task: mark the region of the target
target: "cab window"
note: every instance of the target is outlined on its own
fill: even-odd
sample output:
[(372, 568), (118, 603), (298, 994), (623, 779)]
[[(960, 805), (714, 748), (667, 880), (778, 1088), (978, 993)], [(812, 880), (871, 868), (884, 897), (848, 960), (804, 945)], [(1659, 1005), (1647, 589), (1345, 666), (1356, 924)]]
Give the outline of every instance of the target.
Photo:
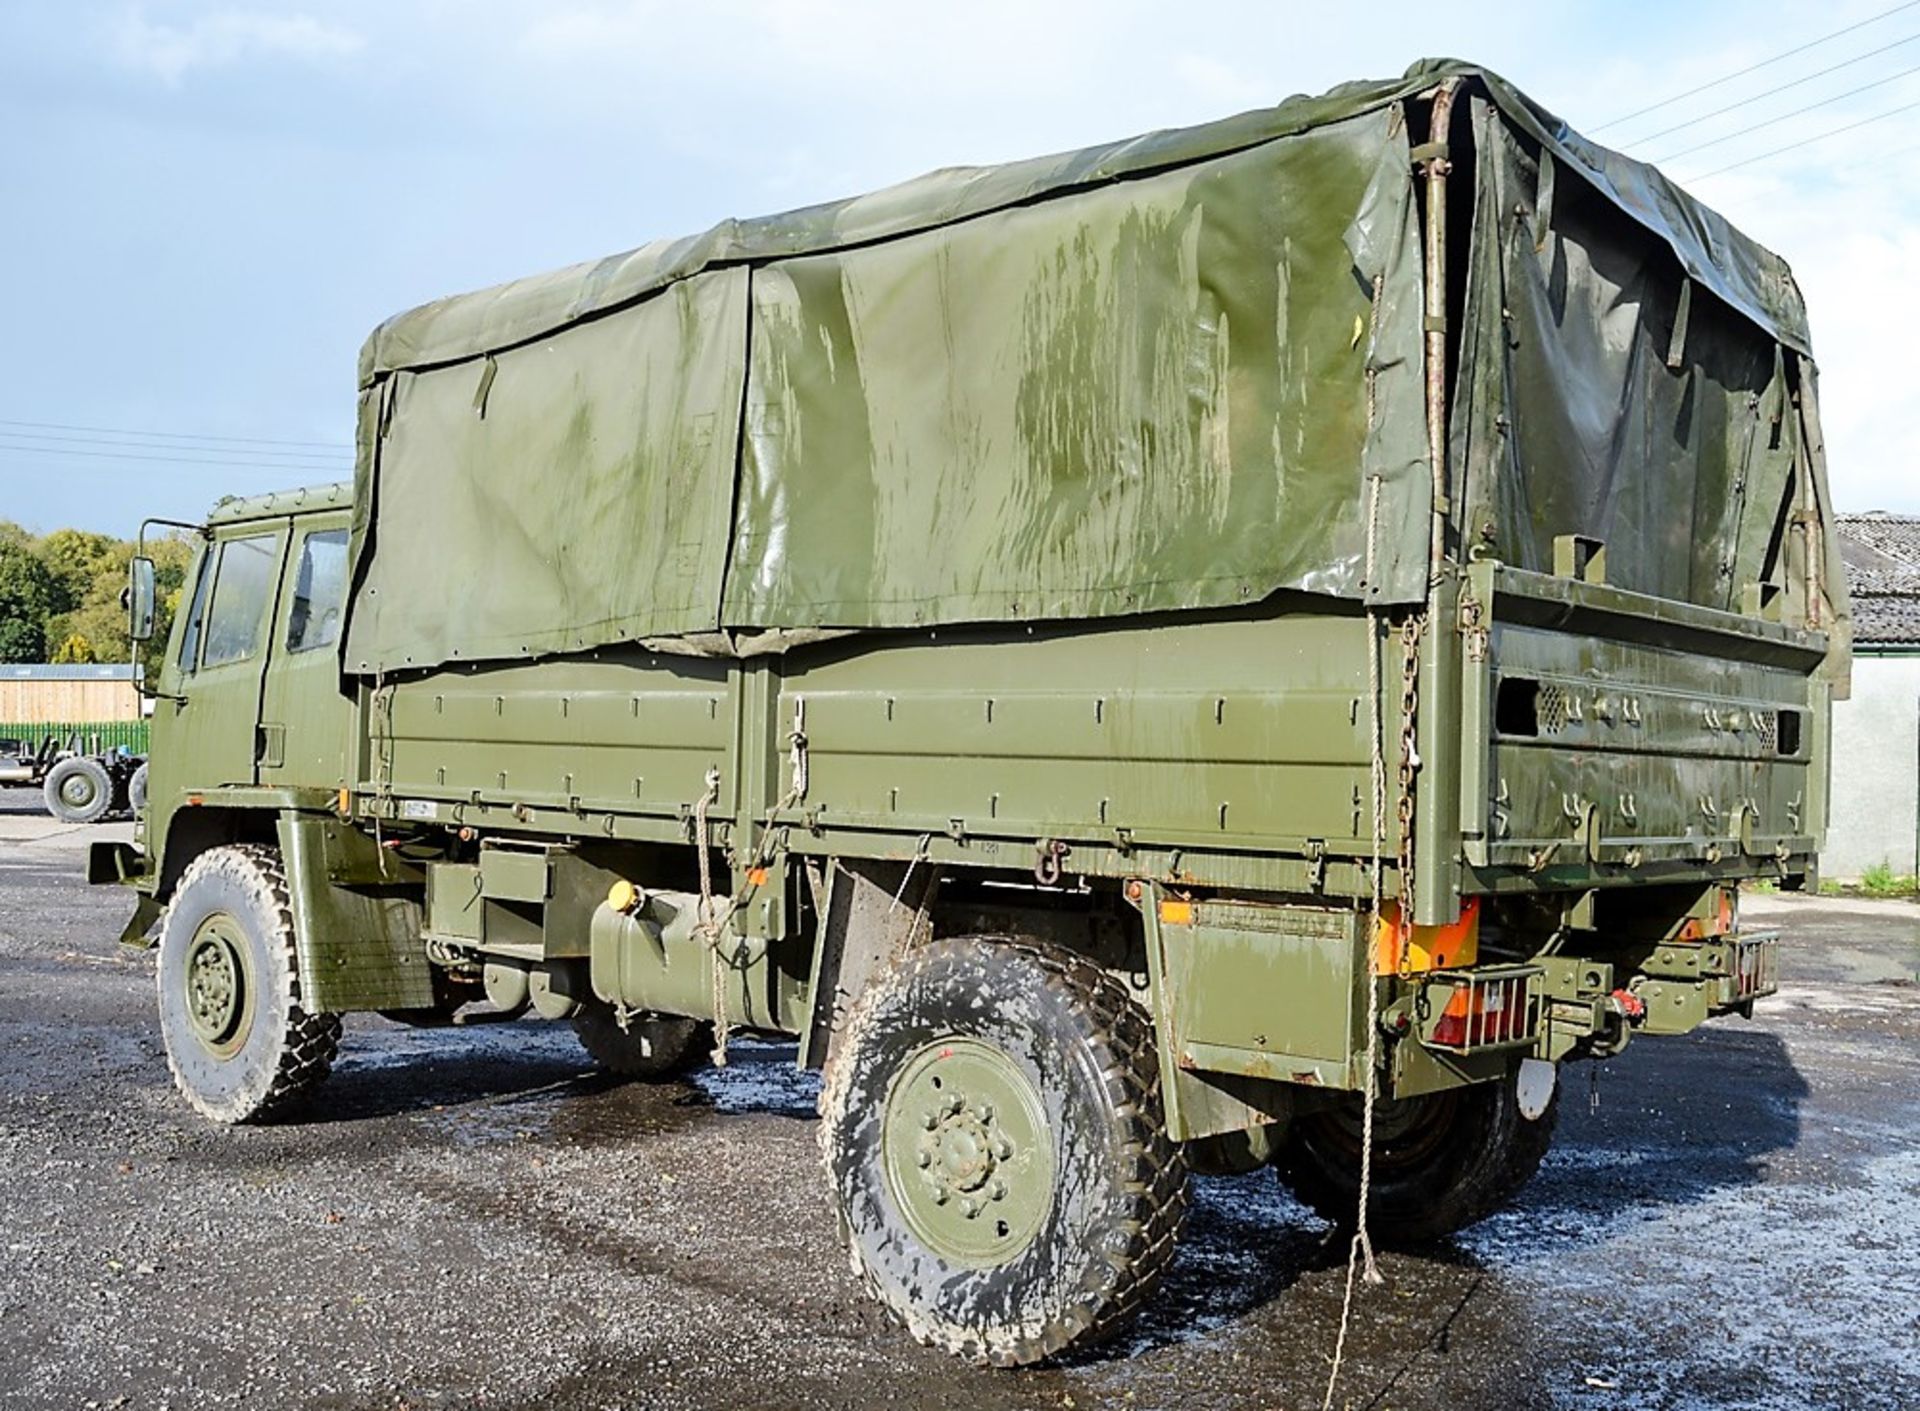
[(209, 586), (212, 580), (217, 548), (209, 545), (199, 557), (190, 606), (182, 624), (178, 662), (182, 672), (191, 673), (197, 666), (201, 634)]
[(338, 639), (346, 576), (348, 531), (343, 529), (311, 532), (304, 537), (288, 619), (287, 646), (290, 652), (301, 652), (333, 645)]
[(221, 545), (204, 630), (201, 665), (204, 669), (249, 658), (256, 649), (261, 621), (271, 594), (274, 576), (276, 535), (265, 534), (227, 540)]

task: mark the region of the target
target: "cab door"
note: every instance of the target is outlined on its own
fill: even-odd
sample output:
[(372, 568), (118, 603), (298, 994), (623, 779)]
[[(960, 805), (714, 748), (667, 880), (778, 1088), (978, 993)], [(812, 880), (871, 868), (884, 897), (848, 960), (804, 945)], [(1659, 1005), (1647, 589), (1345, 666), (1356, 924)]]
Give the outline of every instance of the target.
[(338, 640), (343, 620), (348, 569), (349, 513), (301, 515), (293, 521), (275, 621), (260, 724), (260, 782), (295, 787), (338, 788), (348, 783), (352, 716), (349, 700), (339, 692)]
[(257, 783), (260, 707), (269, 651), (268, 626), (275, 612), (288, 534), (286, 519), (242, 523), (218, 530), (199, 558), (188, 603), (174, 634), (162, 688), (168, 694), (156, 707), (154, 749), (149, 771), (149, 793), (158, 809), (171, 809), (181, 794)]

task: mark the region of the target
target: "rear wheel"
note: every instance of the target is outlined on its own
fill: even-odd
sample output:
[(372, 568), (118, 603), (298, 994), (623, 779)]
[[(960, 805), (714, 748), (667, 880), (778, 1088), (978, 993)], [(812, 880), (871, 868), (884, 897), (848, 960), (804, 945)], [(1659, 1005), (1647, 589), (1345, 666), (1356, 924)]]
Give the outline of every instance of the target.
[(619, 1076), (648, 1082), (678, 1076), (699, 1065), (703, 1052), (700, 1042), (702, 1025), (696, 1020), (677, 1016), (631, 1013), (624, 1027), (612, 1005), (597, 1000), (589, 1002), (571, 1021), (582, 1046), (599, 1066)]
[[(1557, 1097), (1537, 1121), (1522, 1116), (1512, 1078), (1412, 1098), (1380, 1100), (1376, 1105), (1368, 1219), (1370, 1237), (1382, 1244), (1418, 1244), (1441, 1239), (1480, 1220), (1505, 1205), (1534, 1174), (1550, 1144), (1557, 1115)], [(1295, 1119), (1273, 1164), (1293, 1193), (1319, 1215), (1346, 1229), (1354, 1225), (1359, 1197), (1362, 1103), (1356, 1096), (1335, 1107)]]
[(1115, 979), (1068, 952), (993, 937), (940, 940), (912, 951), (859, 999), (838, 1041), (821, 1099), (823, 1150), (854, 1272), (920, 1341), (997, 1365), (1017, 1365), (1102, 1340), (1122, 1328), (1152, 1292), (1170, 1261), (1186, 1209), (1185, 1158), (1165, 1134), (1153, 1033), (1144, 1015)]
[(134, 771), (128, 782), (127, 793), (129, 807), (136, 813), (144, 811), (147, 803), (148, 767), (147, 762), (142, 762)]
[(288, 889), (278, 850), (254, 844), (214, 848), (195, 858), (184, 873), (164, 919), (156, 967), (160, 1021), (170, 1068), (179, 1090), (200, 1114), (223, 1125), (254, 1120), (286, 1107), (329, 1074), (342, 1026), (337, 1015), (308, 1013), (301, 1002)]
[(99, 820), (111, 809), (114, 795), (113, 783), (105, 767), (91, 757), (73, 756), (56, 763), (48, 773), (43, 786), (43, 794), (48, 811), (61, 821), (77, 824), (88, 824)]

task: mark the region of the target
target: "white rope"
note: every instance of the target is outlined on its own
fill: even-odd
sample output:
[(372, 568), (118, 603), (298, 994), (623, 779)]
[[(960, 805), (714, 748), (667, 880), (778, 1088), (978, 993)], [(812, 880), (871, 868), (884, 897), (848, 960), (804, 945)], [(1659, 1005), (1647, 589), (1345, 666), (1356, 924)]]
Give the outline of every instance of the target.
[[(1349, 1250), (1342, 1307), (1330, 1373), (1321, 1411), (1331, 1411), (1344, 1356), (1358, 1275), (1363, 1268), (1366, 1283), (1376, 1285), (1385, 1282), (1378, 1270), (1368, 1228), (1377, 1061), (1379, 1041), (1378, 986), (1374, 977), (1374, 959), (1383, 913), (1383, 863), (1387, 793), (1387, 771), (1383, 741), (1381, 642), (1384, 614), (1370, 604), (1368, 615), (1368, 670), (1372, 804), (1372, 832), (1370, 874), (1371, 901), (1366, 956), (1368, 1041), (1366, 1047), (1360, 1178), (1355, 1231)], [(1377, 471), (1370, 480), (1366, 540), (1366, 572), (1369, 591), (1376, 589), (1378, 512), (1382, 483)]]

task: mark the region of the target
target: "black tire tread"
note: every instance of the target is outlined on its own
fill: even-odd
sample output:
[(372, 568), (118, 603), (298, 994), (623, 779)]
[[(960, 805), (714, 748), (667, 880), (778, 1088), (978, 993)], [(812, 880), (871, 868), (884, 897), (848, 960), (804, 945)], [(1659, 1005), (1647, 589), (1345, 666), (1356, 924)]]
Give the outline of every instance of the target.
[[(1094, 1347), (1122, 1330), (1153, 1295), (1174, 1256), (1189, 1205), (1185, 1151), (1167, 1136), (1163, 1113), (1158, 1052), (1150, 1022), (1116, 979), (1072, 951), (1011, 936), (969, 937), (1021, 952), (1046, 973), (1045, 985), (1060, 996), (1080, 1027), (1110, 1055), (1102, 1075), (1112, 1100), (1112, 1119), (1122, 1127), (1122, 1142), (1135, 1168), (1141, 1218), (1128, 1222), (1125, 1249), (1109, 1257), (1111, 1276), (1103, 1288), (1088, 1289), (1075, 1305), (1035, 1335), (1010, 1337), (988, 1344), (964, 1330), (949, 1328), (895, 1297), (865, 1260), (836, 1211), (836, 1220), (852, 1271), (868, 1294), (890, 1309), (918, 1342), (995, 1366), (1025, 1365), (1076, 1348)], [(883, 986), (907, 983), (939, 950), (929, 945), (906, 953), (855, 1001), (834, 1048), (837, 1055), (851, 1049), (874, 1024)], [(819, 1140), (831, 1183), (835, 1114), (847, 1101), (844, 1063), (828, 1062), (821, 1091)]]
[[(1558, 1114), (1557, 1093), (1539, 1119), (1528, 1120), (1516, 1113), (1504, 1147), (1451, 1186), (1442, 1186), (1436, 1173), (1435, 1199), (1417, 1212), (1397, 1211), (1378, 1199), (1369, 1209), (1369, 1235), (1381, 1247), (1416, 1247), (1433, 1243), (1473, 1225), (1506, 1206), (1537, 1171), (1551, 1145)], [(1272, 1161), (1279, 1177), (1293, 1195), (1321, 1217), (1346, 1232), (1354, 1228), (1357, 1216), (1357, 1175), (1343, 1171), (1331, 1171), (1295, 1128)]]
[[(582, 1047), (599, 1067), (621, 1077), (643, 1081), (659, 1081), (679, 1076), (699, 1066), (702, 1058), (701, 1034), (703, 1026), (697, 1021), (676, 1016), (644, 1014), (632, 1017), (628, 1030), (621, 1030), (609, 1005), (593, 1001), (570, 1021)], [(642, 1054), (639, 1030), (642, 1025), (648, 1026), (647, 1040), (653, 1052)]]

